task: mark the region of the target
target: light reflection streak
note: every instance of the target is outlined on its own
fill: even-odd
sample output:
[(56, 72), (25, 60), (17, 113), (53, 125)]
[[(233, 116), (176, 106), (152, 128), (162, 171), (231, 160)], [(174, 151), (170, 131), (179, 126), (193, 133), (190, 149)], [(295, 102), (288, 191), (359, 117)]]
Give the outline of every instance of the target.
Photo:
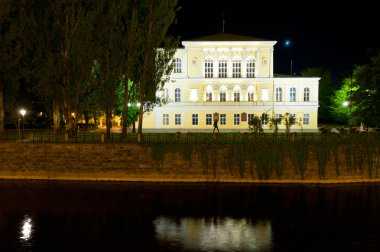
[(31, 237), (33, 225), (32, 224), (32, 219), (30, 217), (26, 216), (23, 221), (20, 233), (23, 235), (19, 238), (24, 241), (28, 241)]
[(208, 251), (262, 251), (272, 248), (272, 230), (270, 221), (259, 221), (253, 224), (244, 218), (240, 219), (226, 218), (185, 218), (177, 219), (164, 217), (160, 216), (154, 222), (155, 230), (157, 239), (164, 242), (173, 243), (187, 250)]

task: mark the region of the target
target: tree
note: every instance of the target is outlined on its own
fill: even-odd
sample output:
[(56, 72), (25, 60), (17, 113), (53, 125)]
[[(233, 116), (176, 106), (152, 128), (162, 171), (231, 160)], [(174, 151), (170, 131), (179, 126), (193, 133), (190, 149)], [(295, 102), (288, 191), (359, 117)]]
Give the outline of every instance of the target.
[(106, 133), (107, 139), (110, 139), (110, 132), (112, 117), (116, 112), (118, 103), (118, 88), (120, 84), (125, 82), (123, 74), (125, 70), (124, 68), (125, 56), (123, 52), (124, 44), (125, 43), (124, 30), (125, 15), (127, 6), (124, 1), (109, 1), (105, 0), (97, 2), (100, 4), (96, 8), (93, 18), (94, 29), (93, 32), (93, 39), (95, 48), (95, 81), (97, 84), (99, 90), (97, 103), (106, 116)]
[[(138, 97), (137, 90), (137, 85), (134, 85), (132, 81), (123, 79), (120, 83), (118, 91), (118, 107), (116, 113), (118, 115), (122, 116), (123, 124), (124, 125), (125, 123), (126, 127), (133, 126), (132, 132), (135, 133), (135, 123), (137, 122), (138, 118), (139, 109), (137, 97)], [(124, 93), (126, 89), (125, 88), (125, 82), (127, 81), (128, 88), (127, 89), (129, 93), (127, 97), (129, 102), (127, 105), (128, 105), (128, 113), (129, 114), (125, 113), (125, 104), (124, 102), (126, 97)]]
[(91, 24), (89, 16), (92, 6), (90, 0), (34, 0), (26, 1), (25, 8), (29, 18), (28, 23), (31, 34), (29, 42), (34, 51), (34, 67), (33, 72), (38, 81), (36, 88), (46, 102), (52, 105), (54, 128), (57, 132), (60, 128), (61, 111), (63, 112), (66, 125), (66, 130), (71, 134), (76, 133), (75, 121), (71, 114), (77, 114), (79, 104), (88, 93), (88, 80), (93, 63), (91, 37)]
[(359, 66), (356, 67), (353, 72), (353, 78), (355, 81), (353, 84), (358, 88), (351, 90), (350, 94), (350, 99), (355, 106), (355, 110), (352, 111), (352, 116), (362, 123), (363, 123), (367, 126), (380, 127), (380, 51), (377, 51), (377, 54), (372, 58), (370, 63), (365, 65)]
[[(136, 83), (142, 71), (142, 59), (144, 51), (144, 33), (144, 27), (140, 19), (144, 10), (144, 1), (131, 0), (126, 2), (128, 6), (126, 13), (126, 21), (123, 26), (124, 32), (123, 32), (125, 39), (124, 47), (125, 61), (124, 67), (125, 67), (124, 77), (127, 81), (124, 82), (124, 91), (122, 115), (123, 119), (122, 130), (122, 135), (126, 135), (129, 124), (125, 118), (129, 118), (129, 106), (131, 93), (136, 94)], [(131, 112), (135, 117), (138, 113), (134, 105)], [(130, 92), (131, 89), (134, 92)], [(135, 104), (134, 100), (132, 103)]]
[(280, 118), (270, 117), (268, 123), (269, 123), (269, 127), (270, 129), (274, 129), (274, 133), (278, 133), (278, 125), (280, 125), (282, 120), (282, 118)]
[(22, 32), (19, 21), (20, 1), (12, 0), (2, 0), (0, 3), (0, 65), (0, 135), (4, 132), (6, 99), (4, 98), (7, 97), (8, 101), (13, 97), (18, 86), (20, 69), (19, 70), (20, 60), (23, 57), (20, 42), (20, 36)]
[(331, 71), (327, 69), (323, 68), (310, 68), (301, 72), (301, 75), (307, 77), (320, 77), (318, 93), (319, 106), (318, 111), (318, 122), (329, 122), (332, 120), (330, 112), (330, 108), (331, 102), (330, 98), (333, 94), (336, 89), (335, 83), (334, 85), (333, 81)]
[(141, 2), (145, 7), (144, 32), (143, 36), (145, 42), (144, 47), (144, 53), (142, 59), (143, 64), (142, 73), (137, 82), (139, 86), (139, 98), (140, 104), (138, 128), (138, 141), (141, 142), (142, 138), (142, 133), (143, 113), (150, 110), (160, 102), (156, 95), (157, 91), (162, 89), (164, 84), (169, 80), (169, 76), (173, 68), (172, 58), (175, 52), (175, 48), (177, 44), (177, 40), (167, 36), (166, 34), (175, 17), (177, 0), (146, 0)]
[(258, 133), (262, 133), (263, 131), (262, 125), (262, 121), (260, 117), (256, 116), (252, 116), (248, 122), (249, 130), (251, 132)]
[(331, 103), (330, 108), (330, 112), (333, 118), (337, 121), (341, 123), (347, 124), (355, 124), (354, 120), (355, 121), (353, 117), (351, 117), (351, 113), (354, 109), (355, 105), (353, 104), (351, 99), (350, 96), (350, 92), (355, 89), (352, 82), (352, 78), (348, 78), (344, 79), (342, 87), (338, 90), (335, 91), (334, 95), (330, 97)]
[[(282, 115), (281, 120), (283, 123), (286, 129), (286, 133), (290, 133), (290, 130), (293, 125), (297, 124), (297, 119), (291, 114), (287, 112), (287, 113), (284, 114), (286, 115)], [(300, 125), (300, 121), (298, 124)]]

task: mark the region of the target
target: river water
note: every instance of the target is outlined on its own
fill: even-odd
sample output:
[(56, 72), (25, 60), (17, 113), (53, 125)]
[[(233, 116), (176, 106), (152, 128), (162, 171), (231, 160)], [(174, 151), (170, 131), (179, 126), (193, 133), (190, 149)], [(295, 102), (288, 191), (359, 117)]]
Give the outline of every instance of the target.
[(187, 184), (62, 182), (0, 181), (0, 251), (208, 251), (380, 251), (380, 184), (332, 185), (282, 185), (214, 184)]

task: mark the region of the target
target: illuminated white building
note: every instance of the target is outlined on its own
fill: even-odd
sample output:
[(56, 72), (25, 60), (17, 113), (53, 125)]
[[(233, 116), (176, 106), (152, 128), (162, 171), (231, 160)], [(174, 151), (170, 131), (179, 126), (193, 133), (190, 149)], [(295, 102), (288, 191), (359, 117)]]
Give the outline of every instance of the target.
[[(177, 131), (213, 130), (213, 114), (218, 112), (220, 130), (231, 131), (235, 130), (244, 131), (248, 130), (248, 121), (254, 115), (262, 118), (263, 129), (269, 129), (269, 119), (282, 117), (287, 113), (296, 118), (299, 124), (292, 126), (292, 129), (310, 131), (317, 130), (318, 90), (319, 78), (289, 77), (277, 77), (273, 75), (274, 47), (277, 41), (270, 41), (251, 37), (228, 34), (218, 34), (182, 42), (183, 48), (178, 49), (174, 57), (175, 64), (171, 79), (165, 86), (163, 95), (167, 96), (170, 102), (162, 107), (157, 107), (151, 112), (144, 115), (143, 129), (171, 129)], [(284, 129), (285, 125), (280, 125), (279, 130)]]

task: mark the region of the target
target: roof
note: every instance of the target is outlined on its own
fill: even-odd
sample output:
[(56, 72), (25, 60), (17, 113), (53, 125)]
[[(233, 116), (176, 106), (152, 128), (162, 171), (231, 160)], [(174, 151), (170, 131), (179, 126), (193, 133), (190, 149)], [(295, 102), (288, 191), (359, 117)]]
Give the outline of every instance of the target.
[(216, 34), (210, 35), (197, 38), (189, 40), (187, 41), (193, 41), (195, 42), (200, 41), (198, 42), (205, 41), (270, 41), (272, 40), (260, 38), (248, 36), (233, 34), (222, 33), (218, 33)]

